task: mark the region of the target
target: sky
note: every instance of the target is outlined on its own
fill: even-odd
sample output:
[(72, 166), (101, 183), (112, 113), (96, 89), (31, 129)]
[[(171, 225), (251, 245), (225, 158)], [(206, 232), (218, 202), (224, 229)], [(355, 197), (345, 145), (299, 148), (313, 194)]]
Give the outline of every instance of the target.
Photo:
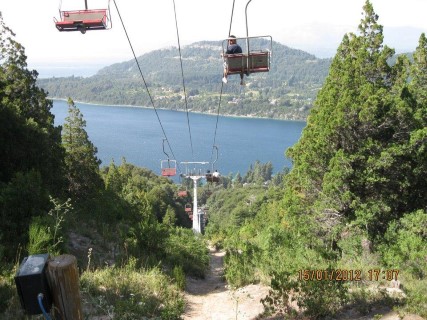
[[(91, 31), (84, 34), (77, 32), (60, 32), (55, 28), (54, 19), (59, 17), (60, 0), (0, 0), (0, 8), (4, 21), (16, 34), (16, 40), (25, 47), (29, 68), (38, 70), (41, 76), (68, 75), (76, 75), (84, 69), (94, 72), (104, 66), (119, 62), (130, 60), (133, 56), (120, 19), (119, 13), (127, 30), (130, 40), (137, 55), (154, 50), (178, 45), (173, 0), (114, 0), (110, 0), (110, 7), (112, 21), (112, 29), (104, 31)], [(247, 19), (249, 36), (272, 36), (273, 40), (294, 48), (304, 50), (321, 58), (333, 56), (345, 33), (356, 32), (362, 16), (362, 10), (365, 0), (253, 0), (249, 3)], [(175, 0), (179, 34), (181, 46), (204, 40), (223, 40), (228, 36), (233, 0)], [(427, 0), (371, 0), (375, 11), (379, 16), (379, 23), (384, 26), (384, 43), (395, 49), (397, 53), (406, 52), (415, 50), (421, 32), (427, 32)], [(245, 7), (248, 0), (235, 0), (235, 4), (231, 32), (238, 37), (246, 37)], [(62, 10), (77, 10), (84, 9), (84, 0), (62, 0)], [(107, 8), (109, 0), (88, 0), (89, 9)]]

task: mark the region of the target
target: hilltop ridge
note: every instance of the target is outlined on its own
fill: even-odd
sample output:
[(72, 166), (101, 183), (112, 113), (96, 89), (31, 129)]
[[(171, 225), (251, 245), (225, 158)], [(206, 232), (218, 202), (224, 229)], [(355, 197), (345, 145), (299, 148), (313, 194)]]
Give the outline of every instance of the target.
[[(270, 72), (253, 74), (246, 78), (246, 87), (241, 87), (237, 76), (231, 76), (228, 84), (224, 86), (221, 107), (221, 114), (228, 115), (300, 120), (305, 118), (328, 72), (331, 59), (320, 59), (304, 51), (290, 48), (273, 40), (272, 47), (272, 60)], [(102, 68), (93, 76), (87, 78), (73, 77), (39, 79), (38, 84), (49, 92), (50, 97), (65, 99), (70, 96), (75, 100), (95, 103), (121, 105), (152, 106), (136, 64), (133, 59)], [(188, 105), (188, 109), (195, 112), (216, 113), (218, 107), (223, 65), (221, 57), (222, 45), (221, 41), (200, 41), (184, 47), (181, 49)], [(149, 52), (138, 57), (138, 61), (156, 107), (174, 110), (185, 110), (179, 52), (175, 46)], [(260, 41), (258, 46), (269, 45)]]

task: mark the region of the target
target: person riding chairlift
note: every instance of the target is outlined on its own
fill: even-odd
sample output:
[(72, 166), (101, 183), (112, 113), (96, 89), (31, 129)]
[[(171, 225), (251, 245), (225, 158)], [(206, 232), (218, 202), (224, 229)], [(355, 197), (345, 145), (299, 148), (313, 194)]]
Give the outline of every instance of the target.
[(216, 169), (215, 172), (212, 174), (213, 178), (219, 178), (220, 176), (220, 174)]
[[(241, 46), (237, 43), (236, 36), (232, 35), (229, 36), (228, 44), (226, 52), (226, 55), (231, 54), (242, 54), (242, 50)], [(225, 84), (228, 82), (227, 77), (227, 64), (228, 63), (224, 62), (224, 71), (222, 80)], [(240, 74), (241, 81), (240, 85), (244, 85), (243, 77), (243, 73)]]

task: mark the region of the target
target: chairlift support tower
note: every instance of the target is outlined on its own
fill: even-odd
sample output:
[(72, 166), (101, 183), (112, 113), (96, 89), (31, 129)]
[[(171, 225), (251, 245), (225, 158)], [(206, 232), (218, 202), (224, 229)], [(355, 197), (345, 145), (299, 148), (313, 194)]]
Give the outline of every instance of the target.
[[(198, 181), (201, 179), (206, 178), (205, 170), (202, 171), (202, 166), (205, 166), (209, 164), (209, 162), (181, 162), (182, 165), (185, 165), (186, 171), (182, 176), (193, 180), (193, 223), (192, 228), (194, 232), (198, 233), (202, 232), (203, 215), (201, 214), (202, 210), (198, 211), (197, 187)], [(193, 169), (189, 169), (189, 165), (195, 168)]]

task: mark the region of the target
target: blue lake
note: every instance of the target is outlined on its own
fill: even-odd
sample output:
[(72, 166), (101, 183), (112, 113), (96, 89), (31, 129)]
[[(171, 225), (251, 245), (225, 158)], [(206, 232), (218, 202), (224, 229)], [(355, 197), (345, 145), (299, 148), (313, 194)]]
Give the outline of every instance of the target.
[[(181, 112), (157, 109), (159, 121), (154, 109), (97, 105), (76, 103), (81, 112), (86, 123), (86, 128), (89, 138), (98, 150), (98, 158), (102, 160), (102, 165), (108, 166), (112, 159), (119, 165), (123, 156), (128, 163), (148, 168), (160, 175), (160, 160), (167, 159), (162, 148), (164, 135), (160, 123), (161, 122), (172, 150), (165, 144), (166, 150), (170, 157), (176, 159), (178, 163), (186, 161), (207, 161), (212, 163), (216, 157), (213, 151), (214, 140), (219, 152), (215, 167), (224, 175), (240, 172), (243, 176), (252, 164), (257, 160), (263, 163), (272, 161), (274, 173), (280, 171), (285, 167), (290, 167), (291, 163), (285, 156), (285, 150), (297, 142), (305, 125), (305, 122), (247, 118), (227, 117), (220, 116), (217, 123), (216, 115), (189, 113), (190, 130), (189, 131), (186, 112)], [(66, 101), (54, 100), (52, 112), (55, 116), (55, 125), (62, 125), (67, 115), (68, 107)]]

